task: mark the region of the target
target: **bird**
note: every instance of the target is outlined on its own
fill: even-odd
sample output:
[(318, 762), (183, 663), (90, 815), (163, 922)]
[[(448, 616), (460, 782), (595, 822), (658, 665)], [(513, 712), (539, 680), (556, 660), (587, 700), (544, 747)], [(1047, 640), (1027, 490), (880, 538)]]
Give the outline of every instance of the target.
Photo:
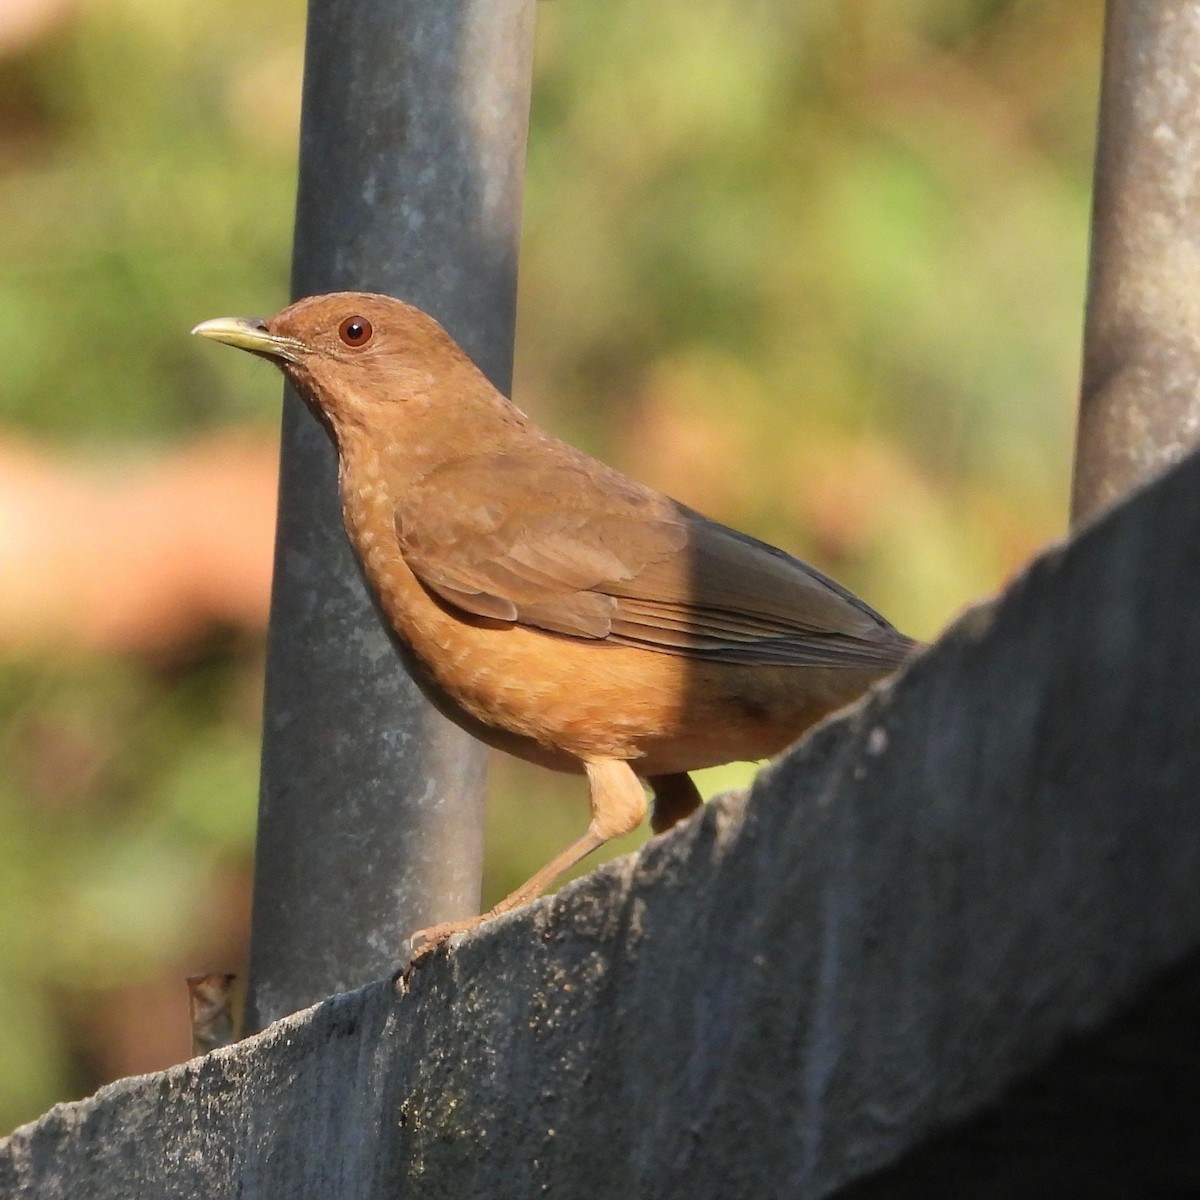
[(908, 658), (917, 645), (844, 587), (781, 549), (713, 520), (545, 432), (496, 388), (432, 315), (391, 296), (341, 291), (301, 299), (269, 318), (219, 318), (199, 323), (192, 332), (275, 363), (332, 439), (339, 461), (340, 498), (346, 531), (382, 615), (405, 648), (417, 683), (436, 708), (491, 746), (549, 768), (586, 775), (591, 817), (583, 834), (485, 914), (416, 931), (410, 940), (415, 962), (458, 933), (537, 898), (564, 872), (605, 843), (638, 828), (651, 808), (643, 784), (653, 793), (652, 830), (660, 834), (697, 810), (703, 801), (688, 772), (733, 761), (763, 760), (781, 751), (815, 722), (858, 697)]

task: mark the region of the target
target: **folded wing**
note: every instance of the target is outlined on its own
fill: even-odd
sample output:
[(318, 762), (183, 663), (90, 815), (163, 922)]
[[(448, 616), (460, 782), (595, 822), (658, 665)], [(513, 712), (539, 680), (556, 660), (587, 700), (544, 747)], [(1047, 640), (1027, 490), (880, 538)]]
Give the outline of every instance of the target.
[(716, 661), (785, 665), (851, 666), (885, 669), (898, 663), (913, 645), (863, 602), (809, 566), (771, 546), (708, 519), (557, 442), (566, 455), (499, 453), (469, 457), (443, 465), (405, 493), (395, 523), (403, 557), (423, 585), (449, 606), (475, 616), (542, 629), (552, 633)]

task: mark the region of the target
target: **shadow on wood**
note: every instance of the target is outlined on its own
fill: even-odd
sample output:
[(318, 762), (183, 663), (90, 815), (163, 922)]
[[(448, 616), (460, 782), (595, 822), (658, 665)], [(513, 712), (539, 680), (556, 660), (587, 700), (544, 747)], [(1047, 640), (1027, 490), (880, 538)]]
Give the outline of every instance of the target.
[(990, 1102), (1072, 1035), (1094, 1028), (1200, 942), (1200, 741), (1194, 730), (1200, 683), (1200, 461), (1190, 460), (1035, 565), (997, 604), (974, 610), (890, 686), (820, 729), (761, 774), (749, 796), (725, 796), (676, 831), (531, 908), (495, 923), (397, 988), (381, 982), (280, 1022), (255, 1039), (159, 1075), (116, 1083), (88, 1101), (59, 1107), (0, 1147), (0, 1193), (17, 1197), (395, 1197), (819, 1197), (866, 1175)]
[(1194, 956), (1183, 968), (1174, 970), (1133, 1007), (1095, 1033), (1071, 1040), (1046, 1066), (1011, 1089), (996, 1106), (912, 1152), (892, 1168), (837, 1193), (837, 1200), (927, 1200), (931, 1197), (952, 1197), (956, 1200), (1060, 1200), (1064, 1197), (1085, 1197), (1089, 1200), (1129, 1200), (1136, 1197), (1193, 1197), (1200, 1193), (1200, 1140), (1195, 1136), (1200, 1103), (1200, 956)]

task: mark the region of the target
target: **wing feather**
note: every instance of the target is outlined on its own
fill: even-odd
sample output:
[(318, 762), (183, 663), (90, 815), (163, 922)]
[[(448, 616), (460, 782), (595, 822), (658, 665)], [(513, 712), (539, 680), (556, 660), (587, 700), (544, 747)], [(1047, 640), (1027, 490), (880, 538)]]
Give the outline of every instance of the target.
[(443, 464), (406, 492), (396, 518), (396, 533), (406, 562), (429, 591), (465, 613), (578, 637), (719, 661), (765, 664), (888, 667), (897, 664), (913, 645), (880, 616), (838, 584), (783, 551), (714, 522), (556, 442), (565, 454), (492, 453)]

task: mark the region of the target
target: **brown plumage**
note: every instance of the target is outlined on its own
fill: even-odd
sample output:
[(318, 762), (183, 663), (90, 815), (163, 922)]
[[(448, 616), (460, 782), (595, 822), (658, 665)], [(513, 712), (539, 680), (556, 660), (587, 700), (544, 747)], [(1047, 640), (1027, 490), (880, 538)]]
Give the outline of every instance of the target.
[[(193, 330), (275, 361), (329, 432), (339, 454), (342, 503), (348, 534), (387, 617), (416, 660), (420, 685), (441, 710), (493, 746), (557, 769), (586, 772), (593, 817), (586, 833), (486, 916), (511, 909), (541, 893), (564, 870), (604, 842), (637, 827), (648, 809), (639, 778), (655, 791), (654, 829), (662, 831), (700, 805), (688, 770), (775, 754), (826, 713), (850, 701), (903, 660), (914, 645), (854, 595), (785, 552), (712, 521), (546, 434), (495, 389), (432, 317), (395, 299), (371, 294), (340, 293), (303, 299), (269, 320), (217, 319)], [(428, 949), (471, 920), (423, 931), (416, 941)]]

